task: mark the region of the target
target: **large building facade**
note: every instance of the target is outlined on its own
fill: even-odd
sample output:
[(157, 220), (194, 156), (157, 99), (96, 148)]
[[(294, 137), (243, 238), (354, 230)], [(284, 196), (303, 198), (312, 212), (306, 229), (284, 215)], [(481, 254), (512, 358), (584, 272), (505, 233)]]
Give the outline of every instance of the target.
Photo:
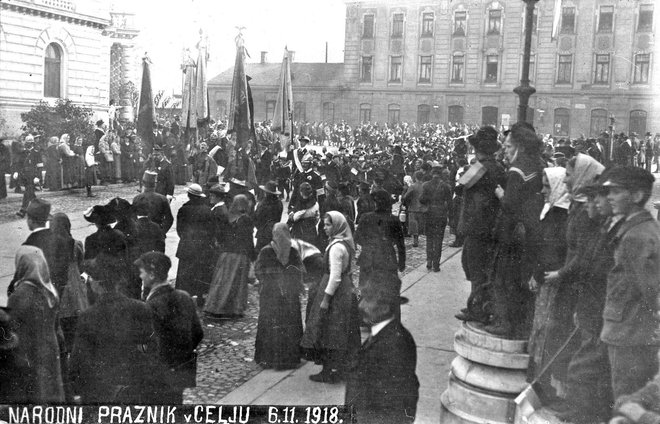
[[(120, 11), (113, 10), (109, 2), (101, 0), (68, 1), (64, 0), (13, 0), (0, 2), (0, 115), (4, 124), (0, 135), (17, 136), (20, 132), (21, 123), (20, 115), (41, 100), (52, 102), (59, 98), (68, 98), (76, 103), (90, 107), (94, 110), (96, 117), (103, 117), (108, 108), (109, 101), (112, 97), (119, 103), (126, 103), (126, 99), (121, 99), (121, 85), (129, 81), (135, 81), (137, 60), (134, 53), (133, 40), (139, 32), (133, 27), (133, 15)], [(121, 110), (125, 119), (130, 119), (132, 113), (129, 101)]]
[[(524, 42), (524, 2), (520, 0), (442, 0), (434, 2), (419, 0), (365, 0), (346, 3), (345, 44), (343, 83), (315, 89), (334, 91), (334, 121), (343, 120), (353, 124), (360, 122), (427, 122), (508, 125), (515, 122), (518, 99), (513, 90), (520, 82)], [(615, 131), (632, 132), (660, 131), (660, 63), (657, 58), (655, 2), (651, 0), (618, 1), (614, 0), (541, 0), (536, 5), (532, 27), (531, 84), (538, 91), (530, 99), (528, 118), (540, 132), (561, 136), (596, 136), (614, 122)], [(310, 111), (304, 117), (309, 121), (327, 120), (325, 112), (331, 107), (326, 99), (307, 92), (300, 87), (294, 99)], [(276, 98), (279, 73), (274, 73), (271, 82), (262, 82), (260, 99), (255, 99), (255, 115), (268, 117), (268, 104)], [(229, 86), (208, 84), (219, 101), (229, 101)], [(560, 6), (556, 33), (553, 26), (557, 2)], [(315, 64), (321, 68), (330, 64)]]

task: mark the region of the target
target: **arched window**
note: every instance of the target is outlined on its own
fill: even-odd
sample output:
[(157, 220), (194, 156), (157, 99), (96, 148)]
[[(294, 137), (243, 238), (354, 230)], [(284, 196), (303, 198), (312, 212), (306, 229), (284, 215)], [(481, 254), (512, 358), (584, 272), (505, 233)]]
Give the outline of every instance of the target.
[(643, 137), (647, 130), (647, 112), (642, 110), (634, 110), (630, 112), (629, 132), (633, 132), (637, 133), (641, 137)]
[(430, 122), (430, 118), (431, 108), (429, 105), (423, 104), (418, 106), (417, 115), (417, 122), (420, 124), (424, 124)]
[(62, 50), (60, 46), (55, 43), (51, 43), (46, 47), (44, 69), (44, 97), (48, 97), (61, 98), (62, 57)]
[(397, 104), (392, 104), (388, 105), (388, 123), (393, 124), (399, 123), (400, 121), (400, 106)]
[(561, 136), (569, 137), (570, 129), (570, 114), (569, 109), (565, 108), (558, 108), (554, 110), (554, 135)]
[(608, 129), (608, 112), (604, 109), (594, 109), (591, 113), (590, 135), (597, 138), (600, 134)]
[(498, 122), (498, 108), (491, 106), (483, 106), (482, 109), (482, 125), (497, 126)]
[(294, 107), (294, 121), (301, 122), (305, 122), (306, 120), (306, 107), (305, 102), (295, 102)]
[(452, 105), (448, 107), (448, 122), (451, 126), (451, 124), (463, 124), (464, 120), (464, 108), (459, 105)]
[(334, 103), (330, 102), (324, 102), (323, 105), (323, 121), (328, 122), (334, 122)]

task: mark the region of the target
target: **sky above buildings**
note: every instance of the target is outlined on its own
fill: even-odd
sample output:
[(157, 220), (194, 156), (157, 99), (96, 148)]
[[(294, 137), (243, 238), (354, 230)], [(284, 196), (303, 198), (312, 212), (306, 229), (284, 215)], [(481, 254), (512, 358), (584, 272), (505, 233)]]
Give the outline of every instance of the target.
[(140, 56), (146, 51), (152, 61), (152, 77), (154, 89), (177, 93), (181, 91), (181, 66), (184, 48), (190, 48), (195, 59), (200, 27), (208, 34), (209, 53), (208, 72), (210, 78), (232, 66), (235, 59), (235, 38), (238, 33), (237, 27), (245, 27), (242, 31), (249, 57), (247, 62), (259, 62), (261, 51), (268, 51), (268, 62), (280, 62), (286, 45), (295, 52), (295, 60), (299, 62), (323, 62), (325, 58), (325, 43), (328, 42), (328, 62), (343, 62), (345, 6), (344, 0), (124, 0), (115, 0), (114, 9), (131, 11), (136, 14), (136, 23), (140, 32), (135, 44)]

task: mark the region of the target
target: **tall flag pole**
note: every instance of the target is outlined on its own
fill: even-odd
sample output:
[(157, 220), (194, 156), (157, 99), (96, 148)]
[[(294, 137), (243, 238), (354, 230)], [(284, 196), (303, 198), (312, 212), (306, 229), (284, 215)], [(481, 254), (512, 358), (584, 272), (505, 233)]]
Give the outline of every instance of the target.
[(196, 101), (195, 108), (196, 113), (195, 113), (198, 125), (203, 127), (207, 125), (210, 120), (210, 115), (209, 98), (207, 80), (207, 65), (208, 57), (206, 41), (203, 36), (198, 45), (198, 55), (196, 67), (195, 100)]
[(146, 148), (145, 154), (151, 154), (155, 140), (153, 134), (154, 124), (156, 118), (153, 94), (151, 82), (150, 69), (151, 62), (145, 53), (142, 64), (143, 68), (139, 102), (137, 126), (137, 133), (143, 142)]
[(184, 128), (188, 129), (197, 128), (197, 121), (195, 105), (196, 102), (195, 97), (195, 70), (196, 66), (188, 54), (185, 56), (182, 70), (184, 73), (184, 86), (182, 96), (183, 96), (182, 103), (182, 115)]
[(291, 79), (290, 54), (287, 47), (285, 47), (284, 54), (282, 62), (278, 95), (277, 101), (275, 106), (274, 115), (272, 126), (273, 131), (279, 131), (283, 134), (289, 136), (286, 144), (282, 146), (282, 150), (286, 152), (293, 138), (293, 130), (292, 126), (293, 112), (293, 99)]

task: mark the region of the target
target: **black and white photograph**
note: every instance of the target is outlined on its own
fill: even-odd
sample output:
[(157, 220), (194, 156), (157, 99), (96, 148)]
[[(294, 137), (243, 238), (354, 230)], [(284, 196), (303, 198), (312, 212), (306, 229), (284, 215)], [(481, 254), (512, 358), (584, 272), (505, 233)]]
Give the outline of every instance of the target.
[(0, 424), (164, 423), (447, 424), (660, 424), (660, 51), (655, 39), (657, 0), (300, 0), (227, 2), (210, 0), (0, 0)]

